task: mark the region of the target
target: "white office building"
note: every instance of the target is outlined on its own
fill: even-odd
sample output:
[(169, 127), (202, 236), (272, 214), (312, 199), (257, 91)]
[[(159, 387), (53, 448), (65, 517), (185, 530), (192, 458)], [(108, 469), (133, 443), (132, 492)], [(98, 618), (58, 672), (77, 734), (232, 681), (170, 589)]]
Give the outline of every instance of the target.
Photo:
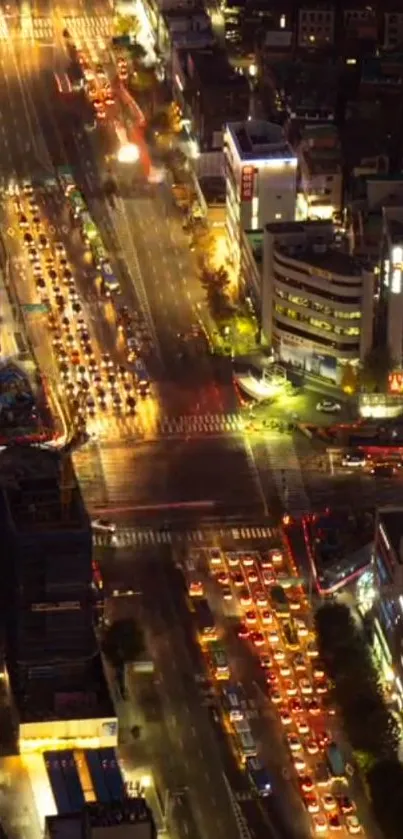
[(295, 219), (296, 199), (297, 160), (291, 147), (285, 139), (281, 127), (266, 121), (248, 120), (247, 122), (231, 123), (226, 126), (224, 144), (226, 191), (226, 218), (228, 249), (237, 271), (240, 264), (240, 252), (242, 231), (262, 229), (269, 222), (291, 221)]
[(347, 253), (335, 246), (332, 223), (319, 222), (266, 224), (263, 245), (261, 324), (264, 338), (280, 359), (339, 383), (342, 379), (345, 365), (357, 366), (364, 358), (372, 343), (374, 292), (374, 279), (371, 273), (362, 269), (361, 265)]

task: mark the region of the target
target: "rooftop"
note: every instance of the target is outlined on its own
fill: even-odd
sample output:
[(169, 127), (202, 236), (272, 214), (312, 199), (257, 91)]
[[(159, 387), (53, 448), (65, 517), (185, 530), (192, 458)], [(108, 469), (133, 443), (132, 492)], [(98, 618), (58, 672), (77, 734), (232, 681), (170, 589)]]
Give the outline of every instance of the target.
[(334, 247), (323, 246), (312, 244), (300, 250), (296, 253), (292, 246), (283, 245), (277, 246), (277, 251), (285, 256), (296, 258), (300, 261), (320, 270), (347, 277), (360, 277), (362, 274), (362, 269), (358, 261), (349, 254), (342, 251)]
[(0, 455), (0, 516), (7, 518), (8, 526), (14, 528), (17, 533), (38, 531), (82, 529), (89, 526), (87, 516), (70, 457), (63, 458), (56, 452), (30, 446), (15, 446), (5, 449)]
[(302, 153), (311, 174), (324, 174), (328, 173), (337, 174), (341, 174), (342, 168), (342, 163), (341, 152), (339, 148), (327, 148), (321, 147), (317, 148), (311, 147), (302, 150)]
[(49, 667), (47, 674), (42, 672), (37, 676), (30, 669), (25, 679), (23, 674), (12, 679), (12, 688), (21, 722), (38, 722), (56, 720), (69, 720), (115, 718), (115, 713), (104, 674), (100, 655), (96, 653), (86, 661), (78, 661), (67, 668), (64, 677), (60, 673), (53, 675)]
[(236, 122), (230, 123), (226, 126), (235, 143), (240, 158), (244, 160), (253, 159), (263, 160), (273, 158), (295, 158), (294, 152), (289, 144), (286, 140), (285, 141), (282, 126), (262, 120), (249, 120), (244, 122)]
[(226, 52), (215, 44), (204, 48), (184, 50), (181, 57), (185, 58), (188, 73), (191, 78), (197, 75), (202, 86), (218, 86), (230, 84), (237, 87), (244, 87), (246, 83), (246, 79), (236, 72), (229, 62)]
[(138, 839), (152, 839), (155, 835), (155, 826), (152, 811), (143, 797), (132, 797), (120, 802), (112, 802), (106, 805), (96, 803), (87, 804), (83, 812), (66, 815), (47, 816), (45, 834), (53, 839), (88, 839), (94, 829), (104, 828), (108, 829), (108, 836), (112, 834), (113, 828), (118, 829), (120, 834), (127, 831), (127, 839), (134, 836)]
[(378, 520), (384, 531), (387, 538), (393, 549), (399, 562), (403, 564), (403, 557), (401, 554), (403, 531), (403, 508), (383, 507), (378, 509)]

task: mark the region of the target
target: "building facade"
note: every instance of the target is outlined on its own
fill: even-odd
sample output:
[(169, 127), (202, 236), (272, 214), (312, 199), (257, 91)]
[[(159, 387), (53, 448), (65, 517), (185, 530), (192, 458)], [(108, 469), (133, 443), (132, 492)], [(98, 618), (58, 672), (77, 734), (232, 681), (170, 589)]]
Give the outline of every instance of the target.
[(231, 254), (237, 269), (239, 269), (242, 232), (246, 230), (259, 230), (270, 221), (291, 221), (295, 219), (296, 197), (297, 160), (289, 144), (284, 138), (281, 127), (264, 121), (252, 120), (242, 123), (229, 123), (226, 128), (224, 143), (226, 194), (227, 232), (228, 249)]
[(96, 730), (101, 738), (103, 722), (107, 721), (112, 739), (116, 742), (116, 719), (104, 678), (95, 629), (103, 603), (102, 582), (92, 560), (92, 536), (91, 527), (69, 457), (63, 459), (55, 452), (27, 448), (3, 452), (0, 459), (0, 512), (7, 565), (3, 590), (6, 634), (6, 660), (12, 693), (19, 718), (19, 741), (21, 751), (34, 750), (49, 738), (54, 741), (73, 736), (73, 731), (82, 738), (94, 736)]
[(381, 246), (381, 256), (379, 269), (380, 275), (380, 297), (382, 305), (381, 309), (384, 319), (381, 325), (382, 332), (386, 332), (386, 339), (394, 363), (401, 368), (403, 363), (403, 206), (383, 206), (383, 222)]
[(315, 222), (267, 225), (264, 232), (261, 318), (262, 334), (281, 360), (340, 383), (346, 363), (356, 367), (372, 345), (374, 279), (372, 274), (363, 270), (351, 256), (335, 247), (333, 227), (329, 222)]
[(339, 218), (341, 214), (343, 201), (343, 189), (342, 160), (340, 143), (336, 127), (330, 124), (316, 125), (311, 124), (304, 127), (298, 149), (298, 165), (300, 177), (300, 189), (298, 197), (298, 201), (302, 217), (310, 220)]

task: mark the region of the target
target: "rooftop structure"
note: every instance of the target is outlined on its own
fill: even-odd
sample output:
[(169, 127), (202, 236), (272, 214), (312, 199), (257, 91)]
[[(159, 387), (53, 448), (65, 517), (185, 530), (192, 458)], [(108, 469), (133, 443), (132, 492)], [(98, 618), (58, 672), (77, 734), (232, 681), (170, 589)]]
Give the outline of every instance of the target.
[(283, 130), (280, 125), (261, 120), (249, 120), (245, 122), (233, 123), (228, 124), (227, 129), (233, 140), (237, 150), (240, 160), (249, 162), (255, 160), (259, 162), (275, 159), (289, 158), (293, 159), (294, 155), (290, 146), (284, 138)]
[(121, 802), (112, 802), (108, 805), (98, 804), (87, 804), (83, 812), (75, 814), (51, 816), (46, 817), (45, 824), (45, 839), (156, 839), (156, 829), (152, 812), (144, 798), (136, 797), (128, 798)]

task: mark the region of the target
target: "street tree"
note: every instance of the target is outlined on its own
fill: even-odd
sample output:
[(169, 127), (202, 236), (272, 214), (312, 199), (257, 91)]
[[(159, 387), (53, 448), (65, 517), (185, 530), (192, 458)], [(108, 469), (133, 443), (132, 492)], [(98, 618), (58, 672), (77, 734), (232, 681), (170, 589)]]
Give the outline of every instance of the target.
[(129, 35), (134, 38), (138, 35), (140, 28), (139, 19), (134, 15), (124, 15), (120, 14), (116, 16), (114, 23), (115, 25), (115, 31), (116, 35), (121, 36)]
[(106, 629), (102, 643), (102, 649), (106, 657), (116, 668), (121, 668), (125, 663), (137, 660), (145, 650), (144, 634), (135, 620), (131, 619), (122, 619), (114, 622)]
[(391, 355), (388, 345), (386, 343), (381, 345), (375, 345), (365, 356), (360, 376), (360, 385), (362, 390), (369, 393), (386, 393), (388, 385), (388, 377), (395, 365), (395, 363)]
[(403, 822), (403, 767), (399, 760), (395, 758), (377, 762), (367, 773), (367, 782), (375, 816), (384, 836), (388, 839), (401, 839)]
[(319, 651), (328, 676), (332, 684), (333, 699), (340, 710), (345, 731), (353, 749), (367, 755), (371, 762), (396, 756), (399, 738), (399, 731), (394, 717), (387, 707), (378, 673), (373, 662), (365, 633), (354, 619), (347, 606), (337, 603), (330, 603), (322, 606), (316, 611), (315, 622)]
[(229, 292), (230, 281), (228, 273), (223, 266), (215, 270), (203, 266), (200, 277), (201, 284), (206, 293), (206, 297), (210, 312), (214, 320), (221, 322), (228, 320), (233, 315), (234, 311)]

